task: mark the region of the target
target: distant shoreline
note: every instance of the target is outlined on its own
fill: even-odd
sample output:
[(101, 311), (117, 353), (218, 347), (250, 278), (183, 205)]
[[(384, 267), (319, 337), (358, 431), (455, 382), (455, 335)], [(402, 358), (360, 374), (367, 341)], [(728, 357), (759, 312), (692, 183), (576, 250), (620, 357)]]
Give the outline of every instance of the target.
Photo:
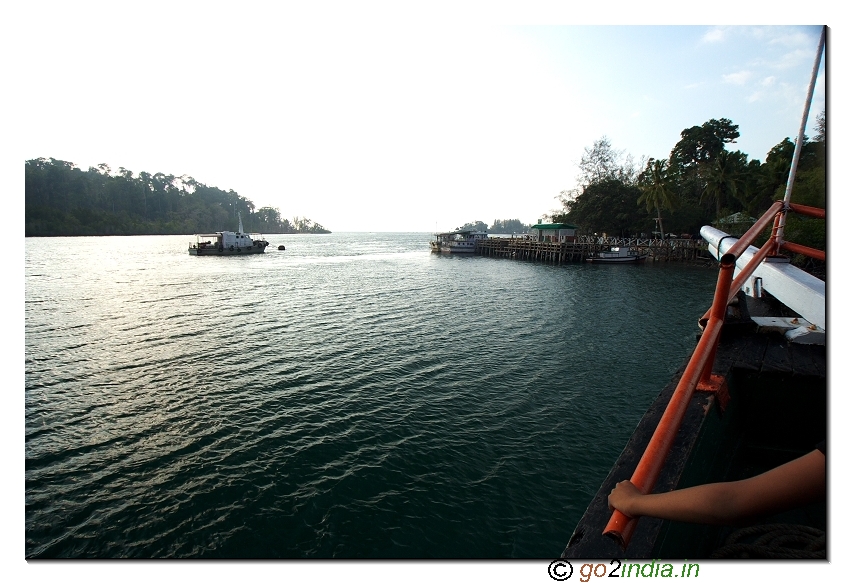
[[(141, 236), (185, 236), (192, 237), (197, 235), (198, 233), (117, 233), (107, 234), (103, 233), (101, 234), (25, 234), (25, 238), (36, 238), (81, 237), (118, 237)], [(299, 235), (322, 234), (334, 234), (331, 231), (313, 233), (309, 232), (285, 233), (263, 232), (262, 235)]]

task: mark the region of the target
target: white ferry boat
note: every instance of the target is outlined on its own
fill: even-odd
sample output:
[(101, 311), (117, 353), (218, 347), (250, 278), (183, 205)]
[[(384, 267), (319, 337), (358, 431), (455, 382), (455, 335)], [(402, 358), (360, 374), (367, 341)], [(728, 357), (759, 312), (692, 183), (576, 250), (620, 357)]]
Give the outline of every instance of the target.
[(586, 259), (587, 262), (596, 263), (634, 263), (643, 261), (648, 257), (648, 253), (641, 253), (637, 251), (633, 251), (627, 247), (612, 247), (610, 251), (600, 251)]
[(479, 231), (468, 231), (462, 230), (435, 234), (435, 239), (430, 242), (432, 252), (453, 253), (475, 253), (477, 242), (487, 238), (487, 233)]
[(260, 233), (244, 233), (240, 212), (237, 232), (225, 231), (207, 234), (196, 234), (196, 242), (189, 247), (189, 254), (195, 256), (215, 256), (252, 254), (263, 253), (269, 244)]

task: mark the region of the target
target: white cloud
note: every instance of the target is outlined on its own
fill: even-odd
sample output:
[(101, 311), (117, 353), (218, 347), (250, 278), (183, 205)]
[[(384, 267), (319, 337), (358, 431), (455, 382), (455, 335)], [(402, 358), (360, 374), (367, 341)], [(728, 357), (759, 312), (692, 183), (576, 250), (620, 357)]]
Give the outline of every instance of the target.
[(810, 47), (806, 49), (800, 48), (782, 55), (771, 65), (775, 68), (780, 69), (789, 69), (794, 68), (807, 63), (805, 62), (813, 63), (813, 54)]
[(701, 42), (707, 44), (720, 42), (724, 41), (726, 37), (727, 29), (723, 28), (716, 27), (711, 29), (704, 34), (701, 39)]
[(811, 43), (810, 37), (801, 31), (794, 29), (789, 30), (785, 27), (772, 27), (768, 29), (770, 37), (768, 42), (771, 44), (795, 48), (802, 47), (808, 47)]
[(735, 84), (738, 85), (742, 85), (746, 83), (753, 74), (749, 71), (739, 71), (739, 72), (726, 75), (722, 75), (723, 81), (725, 83)]
[(775, 76), (768, 76), (762, 80), (761, 85), (766, 87), (771, 86), (775, 84), (777, 80)]

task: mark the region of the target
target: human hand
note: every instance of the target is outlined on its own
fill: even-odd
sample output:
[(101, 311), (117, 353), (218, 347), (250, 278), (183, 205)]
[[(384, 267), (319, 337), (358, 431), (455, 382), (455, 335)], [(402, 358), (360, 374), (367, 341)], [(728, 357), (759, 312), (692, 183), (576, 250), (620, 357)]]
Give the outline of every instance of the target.
[(617, 484), (608, 497), (608, 507), (610, 511), (616, 509), (630, 518), (635, 518), (635, 513), (631, 508), (633, 502), (643, 495), (637, 487), (628, 480), (624, 480)]

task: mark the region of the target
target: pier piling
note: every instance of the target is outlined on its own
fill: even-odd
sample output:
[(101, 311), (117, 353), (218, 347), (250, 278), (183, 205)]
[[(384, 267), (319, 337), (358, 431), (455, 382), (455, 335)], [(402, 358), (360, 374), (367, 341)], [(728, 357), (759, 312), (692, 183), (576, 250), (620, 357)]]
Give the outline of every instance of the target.
[(648, 253), (651, 261), (691, 261), (706, 257), (707, 245), (703, 238), (652, 239), (581, 236), (572, 241), (533, 241), (522, 234), (511, 237), (491, 237), (477, 242), (476, 254), (489, 257), (503, 258), (559, 264), (582, 262), (593, 253), (613, 247), (628, 247), (636, 251)]

